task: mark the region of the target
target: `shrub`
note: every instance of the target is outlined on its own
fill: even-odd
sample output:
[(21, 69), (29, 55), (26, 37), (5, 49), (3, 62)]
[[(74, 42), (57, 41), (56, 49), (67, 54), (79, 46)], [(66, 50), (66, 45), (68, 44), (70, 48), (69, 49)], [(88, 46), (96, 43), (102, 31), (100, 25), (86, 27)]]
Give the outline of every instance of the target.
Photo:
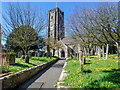
[(2, 65), (1, 69), (2, 67), (2, 73), (6, 73), (9, 72), (9, 65)]

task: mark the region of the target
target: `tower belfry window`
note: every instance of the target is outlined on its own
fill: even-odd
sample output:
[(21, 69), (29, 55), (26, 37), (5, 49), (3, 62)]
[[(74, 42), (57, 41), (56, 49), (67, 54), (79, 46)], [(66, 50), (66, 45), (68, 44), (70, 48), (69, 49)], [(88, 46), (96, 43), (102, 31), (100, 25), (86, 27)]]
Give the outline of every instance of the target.
[(51, 16), (51, 19), (53, 19), (53, 16)]

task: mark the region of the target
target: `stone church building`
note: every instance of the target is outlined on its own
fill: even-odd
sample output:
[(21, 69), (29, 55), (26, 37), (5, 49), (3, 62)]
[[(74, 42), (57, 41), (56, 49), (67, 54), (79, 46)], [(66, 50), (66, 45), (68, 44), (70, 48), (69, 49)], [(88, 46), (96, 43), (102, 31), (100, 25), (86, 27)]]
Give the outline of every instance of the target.
[[(51, 38), (54, 44), (58, 44), (60, 45), (58, 49), (57, 45), (54, 50), (54, 55), (56, 56), (63, 57), (67, 58), (69, 56), (74, 54), (72, 53), (74, 53), (76, 49), (75, 49), (74, 45), (70, 44), (73, 42), (72, 38), (68, 37), (65, 37), (65, 33), (64, 22), (64, 12), (57, 7), (57, 8), (49, 10), (47, 16), (47, 33), (46, 37), (47, 35), (46, 39), (50, 39), (51, 41)], [(49, 51), (52, 53), (53, 56), (53, 50)]]
[[(55, 50), (50, 50), (51, 54), (56, 56), (63, 57), (67, 58), (69, 56), (74, 57), (72, 56), (77, 56), (78, 52), (80, 51), (79, 48), (81, 46), (77, 45), (79, 46), (75, 46), (75, 41), (76, 43), (75, 39), (72, 39), (72, 37), (65, 37), (65, 33), (64, 22), (64, 12), (57, 7), (54, 9), (52, 9), (48, 11), (47, 18), (47, 35), (46, 39), (52, 40), (52, 42), (56, 45), (58, 44), (58, 46), (55, 46), (54, 49)], [(92, 56), (94, 51), (95, 54), (93, 55), (97, 55), (98, 54), (99, 56), (99, 53), (101, 50), (100, 46), (94, 46), (94, 47), (90, 49), (92, 50), (87, 52), (91, 53)], [(109, 52), (111, 53), (115, 53), (116, 50), (113, 49), (111, 50), (112, 47), (109, 47)]]

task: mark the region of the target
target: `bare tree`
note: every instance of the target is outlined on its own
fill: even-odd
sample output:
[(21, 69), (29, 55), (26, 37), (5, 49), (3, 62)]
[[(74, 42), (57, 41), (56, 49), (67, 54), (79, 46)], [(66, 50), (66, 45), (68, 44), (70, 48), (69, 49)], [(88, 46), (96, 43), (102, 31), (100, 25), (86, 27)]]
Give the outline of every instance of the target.
[[(98, 10), (95, 11), (94, 9), (94, 14), (95, 13), (93, 18), (90, 17), (91, 21), (91, 23), (97, 28), (101, 28), (99, 29), (98, 30), (99, 35), (101, 35), (105, 42), (101, 41), (104, 43), (108, 46), (108, 44), (112, 45), (116, 45), (117, 48), (118, 58), (120, 57), (119, 46), (120, 48), (119, 44), (120, 46), (120, 32), (118, 24), (118, 6), (117, 4), (119, 3), (102, 3)], [(93, 14), (93, 13), (91, 13), (91, 17)], [(96, 36), (97, 38), (97, 35)]]
[[(21, 48), (24, 52), (26, 57), (25, 60), (26, 63), (29, 63), (28, 51), (31, 46), (35, 46), (36, 45), (38, 41), (37, 41), (35, 36), (37, 36), (34, 34), (38, 33), (36, 34), (40, 35), (40, 31), (44, 29), (45, 25), (45, 20), (44, 15), (41, 11), (39, 12), (36, 11), (30, 7), (30, 3), (27, 4), (27, 6), (22, 5), (19, 3), (11, 4), (13, 3), (11, 3), (8, 8), (6, 12), (6, 14), (2, 15), (4, 22), (3, 20), (4, 24), (3, 26), (2, 24), (3, 39), (6, 40), (8, 36), (9, 36), (11, 32), (12, 34), (12, 35), (10, 39), (14, 42), (14, 45), (21, 47)], [(12, 37), (13, 36), (15, 37)]]
[[(73, 15), (72, 14), (71, 23), (71, 30), (75, 32), (75, 35), (76, 33), (78, 37), (82, 39), (82, 42), (83, 40), (85, 44), (84, 45), (87, 46), (86, 43), (87, 45), (88, 43), (88, 47), (91, 43), (93, 47), (93, 45), (102, 46), (106, 45), (109, 46), (106, 44), (115, 45), (115, 43), (118, 51), (118, 58), (119, 56), (119, 47), (120, 37), (118, 25), (118, 8), (116, 3), (101, 3), (101, 6), (97, 9), (88, 9), (84, 8), (81, 10), (76, 9)], [(85, 39), (87, 38), (88, 40)]]
[[(1, 47), (2, 49), (1, 40), (1, 23), (0, 26), (0, 67), (2, 63), (2, 54)], [(1, 70), (0, 68), (0, 72), (1, 74)]]
[(53, 54), (54, 57), (54, 50), (56, 45), (55, 44), (54, 38), (50, 37), (49, 39), (48, 37), (46, 42), (47, 48), (47, 57), (49, 57), (49, 55), (51, 59), (51, 54)]
[[(94, 46), (102, 46), (106, 45), (109, 46), (106, 44), (115, 45), (115, 43), (118, 51), (118, 58), (120, 58), (120, 33), (118, 25), (118, 8), (116, 3), (101, 3), (101, 6), (97, 9), (92, 9), (84, 8), (80, 9), (76, 8), (75, 9), (73, 12), (73, 14), (69, 17), (68, 22), (68, 30), (70, 30), (72, 34), (71, 34), (76, 40), (76, 41), (78, 44), (79, 45), (86, 48), (87, 46), (89, 52), (90, 49)], [(80, 59), (81, 59), (82, 54), (79, 55)], [(101, 53), (101, 50), (100, 51)], [(81, 69), (82, 71), (82, 68)]]

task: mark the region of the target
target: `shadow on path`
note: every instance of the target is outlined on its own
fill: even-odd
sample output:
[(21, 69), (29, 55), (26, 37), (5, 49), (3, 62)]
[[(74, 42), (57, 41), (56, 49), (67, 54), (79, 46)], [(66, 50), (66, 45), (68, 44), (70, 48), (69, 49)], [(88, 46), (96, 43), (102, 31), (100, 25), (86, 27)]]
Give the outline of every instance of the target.
[[(22, 90), (20, 89), (25, 90), (39, 78), (40, 78), (40, 76), (52, 67), (55, 68), (62, 68), (64, 66), (62, 64), (64, 63), (58, 63), (57, 65), (57, 63), (59, 60), (58, 61), (48, 67), (43, 70), (38, 72), (38, 74), (37, 74), (32, 77), (30, 77), (32, 78), (28, 80), (24, 83), (15, 89), (16, 90)], [(41, 83), (43, 84), (39, 84), (41, 85), (45, 84), (43, 83), (45, 82), (39, 82), (37, 83)], [(61, 59), (60, 58), (60, 60), (61, 60)], [(40, 87), (41, 87), (41, 86), (40, 85)]]

